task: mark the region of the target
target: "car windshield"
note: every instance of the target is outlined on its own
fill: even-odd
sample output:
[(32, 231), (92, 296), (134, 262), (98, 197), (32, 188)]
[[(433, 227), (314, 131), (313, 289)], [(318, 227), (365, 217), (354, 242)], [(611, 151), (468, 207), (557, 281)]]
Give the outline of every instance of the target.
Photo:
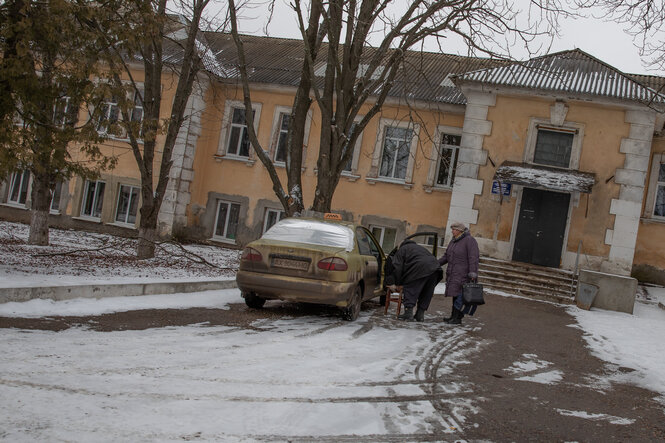
[(305, 243), (315, 245), (343, 248), (347, 251), (353, 250), (354, 244), (354, 234), (352, 229), (346, 226), (330, 223), (321, 222), (313, 220), (295, 219), (288, 218), (281, 221), (274, 225), (263, 235), (262, 239), (267, 239), (298, 243)]

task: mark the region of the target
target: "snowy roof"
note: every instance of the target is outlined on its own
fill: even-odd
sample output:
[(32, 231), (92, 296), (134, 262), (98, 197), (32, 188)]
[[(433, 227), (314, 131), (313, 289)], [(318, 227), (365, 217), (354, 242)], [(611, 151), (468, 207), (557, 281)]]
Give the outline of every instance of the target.
[(574, 49), (547, 55), (522, 62), (469, 72), (456, 77), (457, 84), (477, 82), (488, 85), (506, 86), (533, 89), (579, 95), (590, 95), (661, 105), (665, 104), (665, 96), (659, 94), (653, 89), (638, 81), (639, 77), (627, 75), (607, 64), (578, 49)]
[(590, 193), (595, 182), (595, 174), (591, 173), (574, 170), (567, 170), (545, 166), (505, 161), (497, 168), (493, 179), (501, 182), (527, 186), (547, 190)]

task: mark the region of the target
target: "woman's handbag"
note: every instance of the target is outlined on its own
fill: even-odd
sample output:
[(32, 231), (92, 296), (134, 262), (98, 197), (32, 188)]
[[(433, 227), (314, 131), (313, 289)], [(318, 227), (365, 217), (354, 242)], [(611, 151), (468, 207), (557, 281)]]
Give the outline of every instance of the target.
[(466, 283), (462, 285), (463, 299), (463, 303), (470, 305), (480, 305), (485, 304), (483, 293), (483, 288), (482, 284), (478, 283)]

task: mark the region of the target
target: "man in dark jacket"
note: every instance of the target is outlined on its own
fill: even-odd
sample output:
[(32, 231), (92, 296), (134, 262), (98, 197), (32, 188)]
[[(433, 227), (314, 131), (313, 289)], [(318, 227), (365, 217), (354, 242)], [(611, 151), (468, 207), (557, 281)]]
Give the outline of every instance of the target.
[[(403, 286), (403, 302), (406, 310), (399, 318), (406, 321), (424, 321), (424, 313), (428, 308), (434, 292), (435, 287), (442, 278), (443, 273), (437, 259), (425, 248), (410, 240), (404, 240), (392, 258), (393, 272), (396, 286)], [(417, 311), (414, 317), (413, 308), (417, 305)]]
[(441, 265), (447, 264), (446, 275), (446, 282), (445, 297), (453, 297), (453, 303), (451, 317), (445, 318), (444, 322), (452, 324), (460, 324), (464, 315), (463, 311), (462, 286), (463, 284), (477, 279), (478, 268), (479, 264), (479, 250), (477, 242), (471, 235), (467, 227), (463, 223), (457, 222), (453, 222), (451, 226), (453, 237), (446, 249), (445, 254), (437, 261)]

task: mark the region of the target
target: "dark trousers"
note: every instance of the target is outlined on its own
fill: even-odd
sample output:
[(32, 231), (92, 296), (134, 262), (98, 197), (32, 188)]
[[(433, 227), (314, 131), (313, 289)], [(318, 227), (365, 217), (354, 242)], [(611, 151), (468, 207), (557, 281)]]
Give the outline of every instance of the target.
[(435, 272), (429, 276), (428, 276), (403, 285), (403, 302), (406, 308), (412, 307), (417, 304), (419, 309), (427, 310), (430, 303), (436, 286), (440, 280), (440, 276)]

